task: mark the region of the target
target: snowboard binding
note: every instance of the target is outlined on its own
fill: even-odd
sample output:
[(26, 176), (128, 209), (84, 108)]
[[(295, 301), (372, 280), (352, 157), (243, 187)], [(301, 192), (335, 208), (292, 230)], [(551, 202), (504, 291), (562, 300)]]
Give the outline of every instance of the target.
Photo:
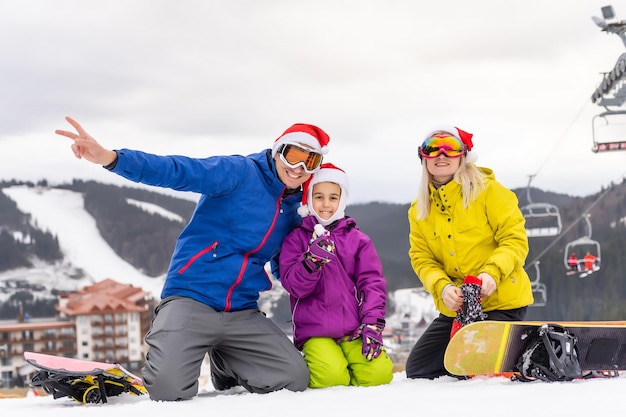
[(553, 324), (544, 324), (530, 336), (525, 349), (518, 361), (516, 366), (520, 373), (513, 378), (523, 382), (539, 380), (550, 382), (559, 381), (568, 381), (583, 378), (583, 373), (578, 359), (577, 338), (561, 326)]
[(135, 395), (142, 395), (146, 393), (146, 389), (140, 382), (126, 375), (120, 369), (114, 368), (101, 373), (84, 375), (74, 375), (66, 373), (47, 370), (40, 370), (33, 377), (31, 383), (31, 387), (41, 387), (55, 399), (65, 397), (69, 397), (80, 403), (106, 403), (109, 396), (116, 396), (126, 392)]

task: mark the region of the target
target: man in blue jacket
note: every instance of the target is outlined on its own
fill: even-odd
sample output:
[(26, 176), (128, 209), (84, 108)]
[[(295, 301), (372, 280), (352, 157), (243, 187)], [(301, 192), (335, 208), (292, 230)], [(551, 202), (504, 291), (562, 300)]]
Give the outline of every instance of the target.
[(56, 129), (55, 133), (73, 139), (72, 149), (76, 157), (95, 163), (134, 182), (201, 194), (195, 212), (177, 240), (161, 296), (151, 328), (145, 339), (149, 347), (142, 375), (151, 399), (169, 401), (191, 398), (197, 394), (201, 365), (206, 353), (210, 356), (213, 385), (220, 391), (240, 384), (250, 392), (265, 393), (283, 389), (298, 391), (306, 390), (309, 380), (309, 372), (301, 354), (281, 329), (258, 310), (259, 292), (271, 289), (271, 281), (264, 269), (265, 264), (278, 255), (283, 239), (301, 220), (297, 212), (302, 196), (301, 187), (319, 167), (328, 149), (329, 137), (322, 129), (308, 124), (295, 124), (285, 131), (274, 143), (272, 148), (246, 156), (235, 155), (194, 158), (179, 156), (159, 156), (129, 149), (111, 150), (104, 148), (73, 119), (66, 117), (76, 132)]

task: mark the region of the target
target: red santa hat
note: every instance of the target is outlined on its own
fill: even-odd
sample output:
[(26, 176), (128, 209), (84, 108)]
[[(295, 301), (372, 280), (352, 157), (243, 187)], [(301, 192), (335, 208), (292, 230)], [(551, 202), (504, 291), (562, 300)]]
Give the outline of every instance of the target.
[[(303, 184), (302, 204), (297, 211), (301, 217), (305, 217), (309, 215), (315, 215), (319, 223), (325, 226), (345, 216), (345, 209), (347, 205), (347, 200), (349, 192), (349, 184), (348, 177), (344, 170), (330, 163), (325, 163), (321, 165), (320, 170), (313, 174), (308, 181)], [(339, 185), (341, 189), (341, 195), (338, 209), (331, 218), (325, 220), (320, 218), (312, 207), (312, 194), (314, 185), (322, 182), (331, 182)]]
[(460, 140), (467, 147), (466, 162), (470, 163), (472, 162), (476, 162), (479, 156), (474, 152), (472, 152), (473, 146), (472, 138), (473, 134), (462, 130), (454, 126), (450, 125), (440, 125), (432, 128), (429, 132), (424, 138), (424, 141), (429, 138), (433, 136), (436, 132), (446, 132)]
[(311, 124), (296, 123), (287, 129), (280, 137), (276, 139), (272, 148), (272, 156), (275, 156), (280, 146), (286, 143), (290, 143), (303, 144), (324, 155), (328, 153), (328, 146), (330, 139), (328, 135), (320, 128)]

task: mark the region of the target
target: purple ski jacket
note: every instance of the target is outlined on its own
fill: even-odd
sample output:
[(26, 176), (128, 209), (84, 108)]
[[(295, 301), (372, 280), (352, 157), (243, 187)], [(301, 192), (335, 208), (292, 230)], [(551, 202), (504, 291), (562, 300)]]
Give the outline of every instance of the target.
[(290, 301), (293, 323), (293, 338), (295, 346), (301, 350), (305, 342), (312, 337), (328, 337), (336, 339), (352, 335), (361, 324), (374, 324), (381, 327), (386, 314), (386, 281), (383, 275), (382, 265), (371, 239), (359, 229), (354, 219), (345, 217), (328, 226), (330, 237), (335, 243), (335, 258), (318, 270), (305, 264), (305, 256), (317, 219), (311, 215), (304, 218), (300, 224), (283, 241), (279, 262), (280, 279), (283, 286), (290, 295)]

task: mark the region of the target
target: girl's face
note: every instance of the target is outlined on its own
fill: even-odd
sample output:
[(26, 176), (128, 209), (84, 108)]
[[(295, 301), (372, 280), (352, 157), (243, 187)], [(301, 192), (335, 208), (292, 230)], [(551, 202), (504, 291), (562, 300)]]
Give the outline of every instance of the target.
[(313, 185), (312, 196), (312, 208), (320, 218), (326, 220), (330, 219), (337, 210), (339, 206), (341, 195), (341, 188), (338, 184), (330, 182), (321, 182)]
[(432, 175), (434, 180), (441, 183), (446, 183), (451, 180), (456, 172), (460, 168), (461, 157), (450, 158), (446, 156), (443, 153), (435, 158), (429, 159), (424, 159), (429, 173)]

